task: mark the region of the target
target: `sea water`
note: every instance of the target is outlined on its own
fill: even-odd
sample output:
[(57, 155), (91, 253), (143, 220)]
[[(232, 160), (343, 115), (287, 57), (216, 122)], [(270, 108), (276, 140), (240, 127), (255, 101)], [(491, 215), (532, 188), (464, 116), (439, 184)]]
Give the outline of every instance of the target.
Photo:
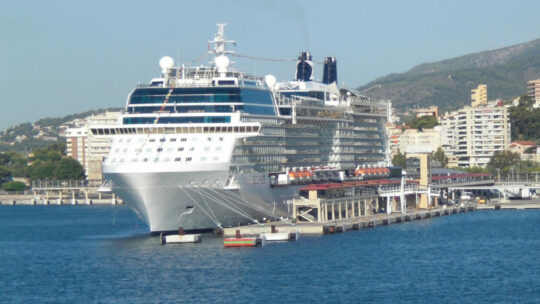
[(0, 206), (0, 302), (5, 303), (540, 303), (540, 210), (479, 211), (325, 236), (302, 237), (296, 242), (269, 244), (259, 248), (223, 248), (223, 238), (204, 233), (202, 243), (189, 245), (161, 245), (159, 237), (150, 237), (146, 225), (126, 206)]

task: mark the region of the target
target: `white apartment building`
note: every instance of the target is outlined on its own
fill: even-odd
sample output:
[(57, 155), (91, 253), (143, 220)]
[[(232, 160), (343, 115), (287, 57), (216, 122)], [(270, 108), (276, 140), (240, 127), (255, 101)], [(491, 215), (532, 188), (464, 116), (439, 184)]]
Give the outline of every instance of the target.
[(510, 143), (510, 127), (508, 114), (506, 107), (494, 106), (488, 107), (466, 107), (454, 112), (447, 114), (441, 119), (441, 123), (447, 131), (446, 140), (450, 148), (445, 152), (450, 152), (457, 157), (457, 163), (459, 167), (485, 167), (488, 162), (495, 151), (502, 151), (507, 149)]
[(533, 107), (538, 108), (536, 107), (540, 107), (540, 79), (535, 79), (537, 80), (531, 80), (527, 82), (527, 89), (528, 95), (534, 102), (534, 103)]
[(400, 136), (399, 143), (399, 150), (403, 152), (410, 150), (412, 148), (421, 148), (425, 149), (429, 147), (432, 151), (436, 151), (440, 147), (443, 145), (444, 130), (439, 126), (431, 129), (416, 130), (418, 129), (408, 129), (402, 132)]
[(110, 150), (110, 140), (103, 138), (95, 138), (89, 130), (91, 126), (100, 125), (114, 125), (119, 123), (120, 112), (106, 112), (101, 114), (89, 116), (85, 118), (85, 124), (78, 128), (71, 128), (66, 130), (67, 152), (68, 156), (78, 160), (84, 168), (86, 175), (88, 181), (92, 183), (101, 183), (102, 179), (102, 164), (103, 160), (108, 154)]

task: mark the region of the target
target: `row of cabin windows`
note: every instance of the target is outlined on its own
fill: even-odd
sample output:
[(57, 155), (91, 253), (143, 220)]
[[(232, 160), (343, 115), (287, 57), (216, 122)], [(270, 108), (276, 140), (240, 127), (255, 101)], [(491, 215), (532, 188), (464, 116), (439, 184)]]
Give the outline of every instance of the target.
[[(148, 134), (149, 132), (158, 133), (205, 133), (227, 133), (258, 132), (260, 128), (259, 126), (208, 126), (170, 127), (157, 126), (151, 129), (145, 128), (103, 128), (91, 129), (93, 135), (111, 135), (134, 134)], [(132, 140), (128, 138), (126, 142), (130, 142)]]
[[(162, 147), (158, 147), (156, 150), (156, 152), (163, 152), (164, 149)], [(185, 150), (185, 148), (183, 147), (178, 147), (176, 151), (181, 152)], [(203, 151), (207, 152), (211, 150), (211, 148), (209, 147), (205, 147), (204, 146)], [(220, 151), (222, 150), (222, 147), (218, 146), (219, 147), (215, 147), (215, 151), (219, 152)], [(172, 152), (173, 150), (173, 148), (172, 147), (168, 147), (166, 151), (168, 152)], [(153, 149), (151, 148), (147, 148), (146, 147), (145, 152), (152, 152)], [(195, 149), (195, 147), (190, 147), (189, 146), (188, 151), (194, 151)], [(118, 148), (113, 151), (116, 153), (120, 152), (120, 149)], [(124, 148), (122, 152), (128, 152), (128, 148)], [(140, 152), (140, 149), (137, 149), (137, 152)]]
[[(177, 138), (170, 138), (169, 142), (176, 142), (177, 140)], [(212, 137), (207, 137), (206, 140), (210, 142), (214, 140), (213, 139)], [(166, 142), (166, 138), (161, 138), (160, 137), (159, 142)], [(182, 142), (186, 142), (187, 140), (187, 138), (180, 138), (181, 143)], [(156, 140), (155, 138), (151, 138), (150, 140), (149, 138), (149, 142), (156, 142)], [(192, 137), (191, 141), (197, 141), (197, 137)], [(223, 141), (223, 137), (220, 137), (216, 139), (220, 140), (218, 141)], [(122, 140), (119, 140), (119, 142), (122, 142)]]
[[(149, 158), (144, 158), (140, 159), (136, 158), (131, 159), (131, 162), (138, 162), (139, 160), (142, 162), (151, 162), (149, 161), (156, 162), (162, 162), (160, 161), (166, 162), (170, 162), (172, 158), (162, 158), (164, 159), (156, 158), (151, 159)], [(120, 158), (120, 159), (113, 158), (111, 162), (124, 162), (125, 160), (124, 158)], [(193, 159), (193, 157), (187, 157), (183, 160), (186, 162), (191, 162)], [(180, 157), (176, 157), (175, 159), (174, 157), (174, 162), (182, 162), (182, 158)], [(219, 156), (215, 156), (211, 158), (211, 161), (219, 161)], [(208, 161), (209, 157), (201, 157), (200, 160), (202, 162)]]

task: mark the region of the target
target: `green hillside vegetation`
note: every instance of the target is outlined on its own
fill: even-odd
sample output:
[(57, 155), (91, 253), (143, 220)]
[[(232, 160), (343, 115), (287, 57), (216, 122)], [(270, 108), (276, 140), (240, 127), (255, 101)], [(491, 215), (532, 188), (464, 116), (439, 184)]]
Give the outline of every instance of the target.
[(470, 90), (481, 84), (488, 84), (488, 99), (493, 100), (498, 98), (505, 99), (523, 94), (526, 90), (526, 81), (533, 79), (540, 78), (540, 39), (526, 43), (497, 50), (478, 53), (433, 63), (421, 64), (404, 73), (392, 74), (375, 80), (357, 89), (369, 96), (392, 100), (394, 106), (401, 109), (405, 109), (413, 107), (425, 107), (433, 105), (439, 106), (442, 112), (454, 110), (470, 103)]
[(77, 162), (79, 161), (66, 157), (65, 152), (65, 144), (59, 143), (50, 146), (46, 148), (36, 150), (33, 154), (35, 154), (29, 159), (28, 170), (28, 177), (33, 180), (38, 179), (55, 179), (59, 180), (74, 179), (84, 179), (84, 168)]
[(11, 177), (17, 177), (28, 178), (32, 180), (43, 179), (54, 179), (58, 180), (79, 179), (84, 179), (84, 169), (78, 161), (70, 158), (65, 155), (65, 143), (57, 143), (44, 148), (38, 149), (34, 151), (32, 156), (28, 158), (21, 154), (16, 152), (8, 152), (0, 153), (0, 184), (6, 184), (11, 183), (7, 187), (20, 187), (20, 185), (10, 182)]
[(416, 117), (411, 120), (408, 124), (411, 128), (420, 130), (423, 129), (431, 129), (439, 124), (437, 118), (434, 116), (427, 115), (429, 116), (423, 116), (418, 118)]
[(540, 144), (540, 108), (532, 108), (533, 101), (526, 95), (520, 97), (520, 103), (518, 107), (509, 107), (509, 116), (511, 127), (511, 136), (512, 140), (529, 140)]
[[(107, 111), (118, 111), (121, 109), (115, 108), (110, 108), (108, 109), (104, 109), (92, 110), (80, 113), (72, 114), (56, 118), (44, 118), (39, 120), (34, 123), (24, 123), (13, 126), (1, 132), (0, 133), (0, 152), (13, 151), (23, 153), (32, 151), (49, 146), (52, 142), (65, 140), (58, 135), (59, 127), (63, 124), (76, 119), (81, 119), (91, 115), (95, 115), (103, 113)], [(36, 137), (40, 132), (44, 133), (47, 139), (40, 137)], [(25, 136), (23, 140), (17, 142), (15, 138)]]

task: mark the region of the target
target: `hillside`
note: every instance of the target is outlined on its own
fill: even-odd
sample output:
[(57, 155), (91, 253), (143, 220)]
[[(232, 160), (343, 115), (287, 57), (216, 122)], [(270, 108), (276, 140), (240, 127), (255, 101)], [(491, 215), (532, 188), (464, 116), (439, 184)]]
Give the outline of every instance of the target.
[(16, 125), (0, 132), (0, 152), (10, 151), (25, 152), (29, 152), (39, 148), (50, 146), (51, 144), (59, 141), (63, 141), (59, 133), (61, 131), (60, 126), (68, 123), (74, 120), (85, 118), (85, 117), (102, 113), (106, 111), (118, 111), (119, 109), (113, 108), (108, 109), (101, 109), (88, 111), (80, 113), (72, 114), (56, 118), (44, 118), (32, 123), (29, 122)]
[(357, 89), (369, 96), (390, 99), (395, 107), (405, 109), (415, 106), (422, 107), (432, 105), (438, 105), (443, 111), (456, 109), (470, 102), (470, 90), (481, 84), (488, 84), (488, 100), (512, 98), (526, 93), (526, 84), (528, 80), (540, 78), (540, 39), (500, 49), (472, 54), (433, 63), (425, 63), (414, 67), (405, 73), (393, 74), (379, 78)]

